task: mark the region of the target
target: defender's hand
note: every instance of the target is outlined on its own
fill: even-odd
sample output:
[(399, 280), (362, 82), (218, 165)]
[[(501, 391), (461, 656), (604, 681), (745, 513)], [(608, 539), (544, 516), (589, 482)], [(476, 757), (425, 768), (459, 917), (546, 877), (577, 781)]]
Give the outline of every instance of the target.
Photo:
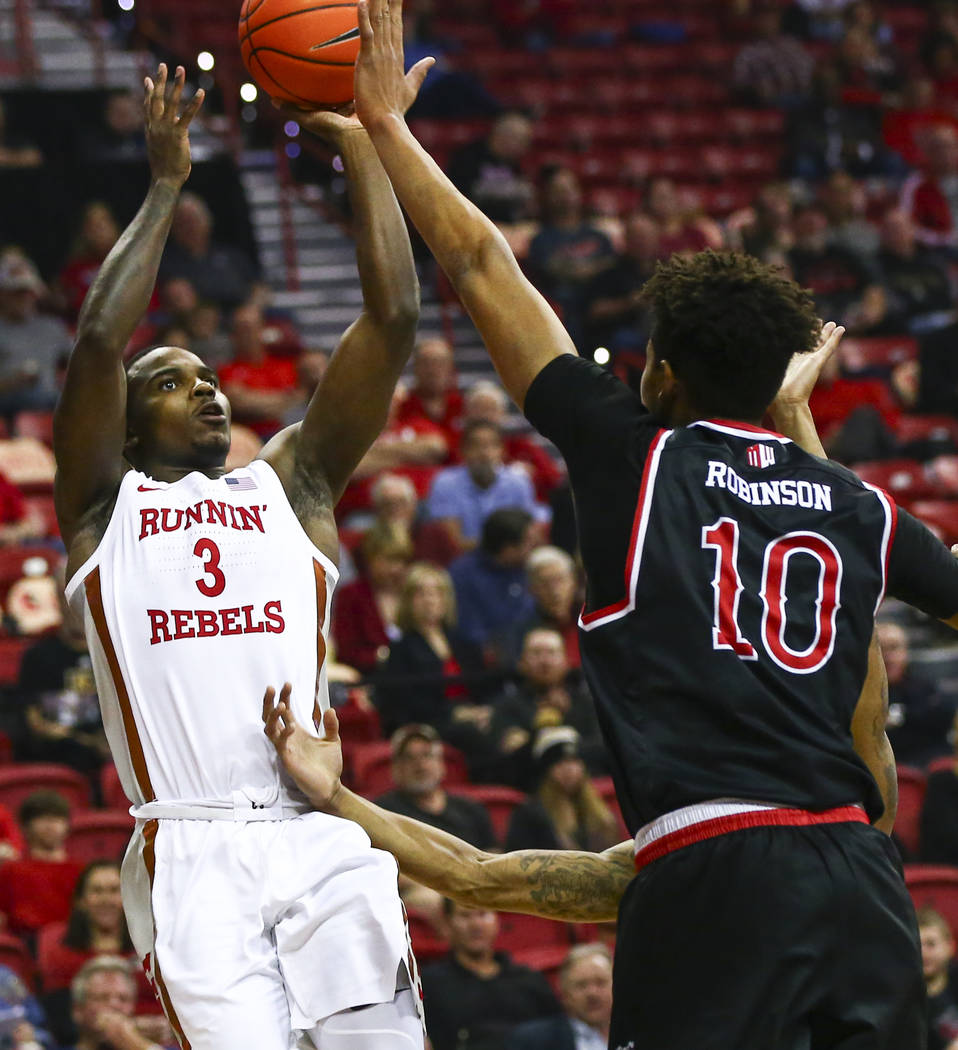
[(404, 68), (402, 6), (401, 0), (359, 0), (358, 15), (361, 46), (355, 69), (354, 87), (356, 112), (364, 127), (370, 129), (393, 116), (402, 117), (413, 103), (429, 70), (435, 62), (433, 58), (422, 59), (406, 74)]
[[(301, 727), (290, 710), (291, 685), (287, 682), (282, 689), (277, 704), (275, 690), (271, 687), (266, 690), (263, 702), (264, 732), (276, 749), (282, 762), (299, 787), (317, 809), (325, 809), (329, 807), (341, 787), (340, 779), (343, 766), (342, 748), (338, 732), (338, 720), (334, 710), (328, 709), (321, 718), (326, 738), (317, 738)], [(319, 713), (317, 707), (314, 716), (318, 723)]]
[(199, 89), (179, 115), (179, 109), (185, 81), (185, 70), (181, 65), (176, 68), (173, 84), (168, 90), (166, 65), (160, 63), (155, 83), (149, 76), (144, 81), (145, 132), (148, 157), (153, 179), (182, 185), (189, 176), (191, 167), (188, 131), (190, 124), (200, 109), (205, 96), (203, 89)]
[(829, 321), (822, 328), (819, 343), (816, 349), (809, 353), (798, 353), (793, 356), (787, 368), (785, 376), (770, 410), (773, 416), (777, 410), (790, 406), (806, 405), (825, 365), (834, 352), (845, 333), (845, 328)]
[(311, 109), (283, 103), (273, 98), (272, 103), (283, 115), (296, 122), (302, 128), (335, 145), (340, 145), (344, 137), (350, 134), (363, 131), (363, 127), (355, 113), (355, 106), (351, 103), (336, 107)]

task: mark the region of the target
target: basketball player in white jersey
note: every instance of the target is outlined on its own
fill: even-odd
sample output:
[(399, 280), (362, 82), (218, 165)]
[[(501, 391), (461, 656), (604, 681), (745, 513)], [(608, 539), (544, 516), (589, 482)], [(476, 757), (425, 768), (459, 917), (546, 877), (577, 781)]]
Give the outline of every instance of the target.
[(152, 179), (144, 204), (103, 265), (85, 301), (55, 423), (57, 515), (69, 553), (67, 597), (84, 616), (108, 738), (138, 825), (123, 867), (125, 905), (133, 939), (183, 1047), (200, 1050), (287, 1050), (298, 1043), (326, 1050), (410, 1050), (423, 1047), (416, 976), (396, 886), (397, 864), (350, 821), (312, 813), (261, 732), (261, 694), (268, 683), (290, 675), (302, 699), (301, 722), (309, 721), (314, 697), (327, 706), (324, 658), (338, 544), (333, 509), (353, 469), (383, 426), (394, 385), (413, 344), (418, 314), (418, 288), (405, 224), (375, 152), (356, 121), (332, 114), (303, 116), (303, 125), (327, 135), (342, 155), (351, 189), (364, 308), (343, 337), (301, 423), (280, 432), (249, 467), (228, 474), (224, 466), (230, 443), (230, 408), (213, 372), (196, 356), (175, 346), (152, 349), (123, 369), (123, 351), (147, 307), (180, 189), (191, 171), (188, 129), (202, 102), (201, 91), (179, 113), (185, 73), (178, 67), (171, 86), (161, 65), (155, 82), (145, 80), (146, 135)]

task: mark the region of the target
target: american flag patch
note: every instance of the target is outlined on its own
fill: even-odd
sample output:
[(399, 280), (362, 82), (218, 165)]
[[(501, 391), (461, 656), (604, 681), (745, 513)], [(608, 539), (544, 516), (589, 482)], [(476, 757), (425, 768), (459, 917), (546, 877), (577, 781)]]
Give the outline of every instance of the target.
[(746, 449), (747, 460), (750, 466), (764, 468), (775, 464), (775, 452), (774, 447), (770, 445), (757, 443), (750, 446)]
[(257, 489), (257, 484), (253, 478), (249, 476), (243, 477), (226, 477), (225, 480), (227, 485), (231, 487), (234, 491), (247, 491)]

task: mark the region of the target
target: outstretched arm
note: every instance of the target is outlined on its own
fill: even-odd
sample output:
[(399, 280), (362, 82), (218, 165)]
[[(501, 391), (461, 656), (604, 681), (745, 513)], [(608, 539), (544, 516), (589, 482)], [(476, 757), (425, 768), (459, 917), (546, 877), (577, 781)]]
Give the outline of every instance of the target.
[(634, 874), (632, 842), (624, 842), (598, 855), (586, 852), (529, 850), (500, 854), (486, 853), (439, 829), (384, 810), (344, 788), (340, 782), (342, 756), (336, 715), (331, 708), (323, 715), (325, 738), (315, 737), (299, 726), (288, 707), (290, 687), (285, 685), (276, 704), (274, 689), (267, 690), (263, 710), (265, 730), (289, 772), (314, 805), (361, 824), (375, 846), (393, 853), (404, 874), (446, 896), (472, 906), (527, 913), (566, 921), (603, 921), (615, 918), (622, 894)]
[(355, 88), (357, 113), (366, 128), (403, 207), (448, 276), (477, 327), (507, 391), (521, 408), (531, 381), (548, 362), (562, 353), (576, 353), (572, 341), (549, 305), (523, 275), (510, 248), (493, 223), (459, 192), (414, 138), (403, 118), (432, 62), (426, 59), (403, 76), (402, 0), (370, 0), (359, 5), (361, 48), (356, 67)]
[(126, 382), (122, 358), (130, 338), (148, 306), (179, 192), (190, 171), (188, 128), (203, 102), (203, 93), (200, 89), (178, 117), (185, 76), (184, 68), (178, 66), (171, 89), (167, 92), (167, 68), (160, 64), (155, 84), (149, 77), (145, 81), (146, 138), (151, 172), (150, 190), (137, 215), (106, 258), (84, 302), (79, 319), (76, 342), (69, 361), (64, 387), (54, 417), (54, 449), (57, 462), (56, 507), (62, 535), (68, 549), (84, 514), (113, 493), (121, 477), (126, 430)]

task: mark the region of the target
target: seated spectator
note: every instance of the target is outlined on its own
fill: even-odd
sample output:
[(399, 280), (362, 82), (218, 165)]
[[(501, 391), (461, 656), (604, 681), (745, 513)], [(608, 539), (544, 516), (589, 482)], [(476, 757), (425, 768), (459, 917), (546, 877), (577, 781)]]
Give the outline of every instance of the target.
[(457, 631), (454, 591), (448, 573), (427, 563), (417, 563), (410, 568), (402, 588), (396, 620), (403, 633), (392, 645), (377, 692), (377, 702), (384, 729), (388, 733), (407, 723), (426, 723), (437, 729), (443, 737), (455, 743), (456, 731), (461, 728), (488, 727), (489, 708), (472, 702), (482, 668), (481, 652)]
[(400, 637), (397, 619), (401, 588), (413, 554), (412, 543), (404, 526), (397, 524), (377, 523), (364, 535), (361, 545), (361, 571), (359, 577), (336, 593), (333, 627), (339, 660), (365, 674), (374, 671), (387, 660), (391, 644)]
[(927, 1050), (952, 1050), (958, 1035), (958, 988), (950, 970), (955, 954), (954, 934), (948, 923), (940, 913), (929, 907), (922, 907), (916, 911), (921, 945), (922, 965), (928, 1004), (928, 1035)]
[(920, 144), (924, 157), (924, 170), (914, 173), (903, 184), (901, 194), (901, 207), (914, 221), (919, 242), (930, 247), (937, 247), (953, 253), (958, 246), (958, 143), (958, 130), (951, 124), (930, 126), (920, 136)]
[[(557, 632), (563, 640), (569, 668), (579, 668), (581, 664), (578, 636), (578, 617), (581, 601), (574, 560), (565, 550), (554, 546), (542, 546), (532, 552), (526, 564), (530, 591), (535, 603), (533, 615), (522, 627), (522, 637), (534, 627), (547, 627)], [(519, 645), (515, 644), (512, 651), (518, 653)]]
[(847, 250), (862, 258), (873, 259), (879, 248), (879, 233), (877, 227), (866, 219), (867, 199), (864, 186), (842, 170), (831, 174), (821, 187), (819, 193), (821, 203), (829, 223), (828, 238), (830, 244)]
[(892, 622), (879, 622), (876, 628), (887, 672), (889, 705), (886, 731), (897, 761), (902, 764), (924, 768), (932, 759), (949, 755), (948, 733), (956, 713), (956, 703), (939, 692), (933, 680), (911, 665), (907, 634), (901, 626)]
[(487, 136), (462, 146), (451, 158), (448, 168), (449, 177), (460, 191), (481, 209), (490, 218), (497, 223), (512, 224), (531, 218), (535, 200), (535, 188), (522, 171), (522, 162), (532, 142), (532, 124), (528, 117), (516, 111), (506, 111), (496, 118)]
[(0, 1046), (7, 1050), (55, 1050), (55, 1044), (52, 1036), (47, 1029), (46, 1017), (42, 1008), (20, 976), (7, 966), (0, 964)]
[(173, 277), (183, 277), (190, 281), (201, 300), (215, 303), (225, 310), (233, 310), (248, 301), (257, 290), (258, 272), (252, 260), (238, 248), (215, 241), (212, 236), (213, 226), (212, 216), (205, 202), (194, 193), (185, 192), (180, 195), (160, 270), (161, 279), (165, 281)]
[(540, 730), (533, 743), (532, 754), (539, 783), (534, 795), (512, 813), (505, 843), (506, 850), (527, 849), (573, 849), (600, 852), (619, 842), (620, 834), (615, 816), (599, 795), (588, 776), (582, 755), (580, 733), (568, 726), (555, 726)]
[(502, 508), (491, 513), (483, 522), (479, 546), (456, 559), (448, 569), (454, 585), (459, 614), (459, 628), (465, 638), (478, 647), (486, 650), (486, 658), (488, 663), (501, 663), (501, 654), (495, 644), (496, 637), (528, 619), (533, 610), (533, 600), (527, 585), (525, 562), (538, 538), (538, 530), (532, 516), (526, 511), (516, 508)]
[(0, 98), (0, 169), (26, 169), (38, 167), (43, 164), (43, 156), (39, 148), (34, 144), (10, 135), (8, 131), (6, 108), (5, 103)]
[(731, 216), (726, 225), (730, 247), (741, 250), (766, 262), (784, 258), (794, 243), (792, 226), (794, 207), (791, 190), (787, 183), (778, 182), (765, 185), (758, 193), (751, 206)]
[(0, 471), (0, 547), (15, 546), (25, 541), (41, 537), (45, 530), (44, 522), (35, 509), (28, 505), (21, 490)]
[(918, 243), (915, 226), (909, 215), (898, 207), (886, 213), (881, 223), (881, 250), (877, 259), (888, 304), (886, 323), (891, 331), (903, 331), (913, 319), (938, 311), (948, 311), (955, 305), (948, 269), (939, 255)]
[(584, 213), (581, 187), (577, 177), (570, 169), (558, 167), (547, 172), (542, 191), (542, 219), (540, 229), (530, 244), (528, 262), (530, 273), (538, 288), (560, 308), (565, 326), (578, 346), (583, 336), (587, 304), (586, 294), (595, 277), (611, 267), (614, 261), (614, 249), (608, 236), (587, 220)]
[(142, 105), (140, 100), (131, 90), (121, 90), (110, 93), (105, 100), (101, 116), (97, 124), (87, 129), (82, 137), (83, 153), (86, 161), (102, 164), (125, 163), (145, 160), (147, 156)]
[(464, 428), (461, 444), (462, 465), (444, 468), (435, 476), (427, 501), (427, 513), (431, 519), (442, 521), (454, 546), (462, 552), (472, 550), (477, 546), (484, 521), (495, 510), (507, 507), (523, 509), (534, 516), (542, 518), (542, 512), (536, 503), (532, 485), (527, 474), (519, 468), (504, 466), (505, 447), (501, 431), (497, 426), (477, 419)]
[(74, 978), (71, 990), (73, 1023), (76, 1031), (76, 1042), (67, 1050), (163, 1050), (172, 1044), (168, 1026), (163, 1018), (155, 1016), (136, 1017), (137, 986), (128, 961), (120, 957), (104, 956), (88, 961)]
[(508, 954), (494, 951), (500, 923), (495, 912), (484, 909), (475, 909), (447, 900), (445, 905), (450, 951), (448, 957), (422, 968), (422, 982), (425, 999), (429, 1004), (429, 1034), (434, 1050), (501, 1050), (507, 1033), (521, 1022), (558, 1014), (559, 1007), (545, 977), (512, 961)]
[(604, 944), (578, 944), (570, 950), (559, 972), (559, 989), (563, 1012), (561, 1016), (528, 1022), (518, 1026), (507, 1038), (504, 1050), (603, 1050), (608, 1046), (612, 1004), (612, 956)]
[(388, 472), (379, 476), (370, 488), (371, 505), (375, 516), (372, 524), (396, 525), (401, 526), (411, 533), (414, 528), (418, 506), (415, 488), (408, 478)]
[(624, 228), (624, 248), (611, 268), (595, 278), (587, 290), (587, 343), (589, 347), (605, 346), (611, 350), (643, 350), (650, 333), (650, 312), (642, 301), (642, 287), (651, 276), (660, 255), (660, 234), (658, 226), (651, 216), (636, 212), (626, 220)]
[[(506, 683), (498, 697), (493, 700), (490, 736), (498, 750), (499, 762), (496, 771), (501, 779), (524, 789), (536, 788), (536, 776), (531, 760), (533, 742), (537, 730), (558, 725), (571, 726), (579, 735), (579, 748), (591, 774), (605, 775), (608, 765), (591, 695), (581, 675), (570, 670), (561, 636), (554, 630), (544, 627), (535, 627), (528, 631), (523, 640), (514, 678)], [(496, 779), (481, 776), (477, 779)]]
[(958, 119), (936, 98), (934, 84), (928, 76), (918, 75), (908, 79), (903, 86), (900, 106), (886, 109), (883, 116), (883, 137), (886, 145), (900, 155), (908, 167), (919, 168), (924, 161), (924, 155), (919, 144), (929, 128), (938, 125), (948, 125), (958, 130)]
[(120, 228), (109, 206), (101, 201), (95, 201), (86, 205), (82, 213), (79, 231), (66, 262), (57, 279), (59, 291), (63, 298), (66, 315), (74, 324), (86, 295), (104, 259), (119, 238)]
[(214, 370), (218, 371), (232, 360), (233, 350), (230, 335), (221, 327), (222, 315), (220, 308), (214, 303), (197, 303), (187, 320), (187, 327), (189, 334), (190, 349)]
[(18, 688), (26, 726), (24, 757), (31, 761), (62, 763), (83, 772), (97, 785), (99, 770), (109, 756), (83, 623), (63, 597), (63, 570), (57, 576), (61, 621), (55, 633), (45, 635), (31, 645), (24, 654), (19, 671)]
[(220, 369), (220, 381), (231, 403), (234, 419), (248, 425), (262, 437), (267, 438), (281, 428), (283, 419), (292, 406), (300, 402), (299, 377), (294, 359), (273, 355), (268, 351), (263, 339), (264, 320), (261, 308), (254, 305), (245, 305), (234, 311), (232, 325), (233, 361)]
[(921, 814), (920, 858), (923, 863), (942, 864), (958, 867), (958, 716), (952, 726), (956, 762), (948, 768), (938, 769), (930, 773)]
[(0, 805), (0, 865), (6, 861), (19, 858), (24, 855), (26, 849), (23, 837), (14, 816), (6, 806)]
[(733, 70), (733, 84), (743, 98), (758, 105), (793, 109), (809, 96), (814, 63), (812, 57), (798, 39), (783, 32), (781, 6), (765, 2), (755, 14), (753, 40), (743, 46), (735, 58)]
[(795, 243), (787, 257), (795, 281), (812, 291), (822, 316), (843, 324), (851, 331), (863, 333), (878, 327), (884, 321), (886, 306), (884, 293), (875, 270), (852, 251), (829, 242), (828, 218), (820, 205), (809, 205), (798, 212), (795, 222)]
[(894, 90), (897, 86), (897, 69), (890, 55), (879, 47), (872, 36), (863, 27), (853, 26), (848, 29), (840, 42), (833, 62), (839, 81), (842, 100), (850, 106), (873, 106), (878, 107), (882, 104), (884, 92)]
[(469, 388), (464, 400), (464, 426), (476, 420), (493, 423), (501, 429), (505, 443), (504, 454), (506, 465), (523, 469), (527, 472), (535, 488), (537, 499), (546, 503), (551, 492), (562, 479), (563, 471), (556, 460), (535, 437), (509, 428), (512, 421), (508, 413), (508, 398), (501, 386), (492, 380), (479, 380)]
[(68, 917), (73, 889), (83, 867), (79, 862), (68, 859), (66, 845), (70, 824), (70, 808), (68, 802), (56, 791), (40, 790), (29, 795), (19, 807), (18, 818), (26, 847), (25, 853), (20, 859), (7, 861), (0, 866), (0, 911), (6, 920), (6, 928), (15, 935), (32, 937), (46, 924), (64, 920)]
[(22, 409), (52, 409), (58, 394), (58, 370), (69, 355), (72, 343), (68, 330), (60, 319), (38, 313), (38, 302), (45, 289), (36, 268), (27, 258), (8, 253), (0, 266), (0, 414), (9, 419)]
[(417, 343), (413, 359), (414, 384), (397, 410), (397, 426), (405, 426), (424, 420), (439, 427), (446, 439), (448, 450), (454, 449), (458, 442), (464, 401), (457, 387), (452, 347), (446, 340), (439, 338), (426, 338)]
[(722, 247), (722, 233), (710, 220), (694, 217), (680, 195), (672, 179), (665, 177), (655, 177), (649, 181), (646, 191), (646, 210), (659, 227), (659, 257), (666, 258), (677, 253), (694, 253), (705, 249)]
[(446, 792), (441, 785), (446, 772), (441, 739), (433, 726), (412, 724), (397, 729), (391, 738), (392, 772), (395, 789), (376, 799), (377, 804), (390, 811), (414, 818), (441, 829), (484, 850), (496, 849), (497, 845), (489, 814), (481, 803), (467, 797)]

